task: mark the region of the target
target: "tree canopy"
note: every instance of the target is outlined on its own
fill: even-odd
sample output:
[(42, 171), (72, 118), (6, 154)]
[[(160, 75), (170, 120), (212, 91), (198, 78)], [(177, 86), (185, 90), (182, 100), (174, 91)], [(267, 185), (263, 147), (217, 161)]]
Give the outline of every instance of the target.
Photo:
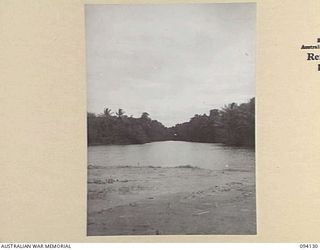
[(213, 109), (209, 111), (209, 115), (204, 114), (200, 115), (197, 114), (187, 122), (167, 128), (163, 124), (156, 120), (152, 120), (148, 112), (143, 112), (139, 118), (125, 116), (125, 111), (119, 107), (115, 116), (109, 107), (104, 109), (104, 113), (99, 115), (92, 113), (87, 113), (88, 135), (88, 145), (107, 144), (139, 144), (156, 141), (172, 140), (198, 142), (217, 143), (223, 143), (227, 145), (240, 146), (249, 146), (253, 147), (255, 144), (255, 100), (253, 97), (249, 102), (240, 104), (232, 103), (220, 109)]

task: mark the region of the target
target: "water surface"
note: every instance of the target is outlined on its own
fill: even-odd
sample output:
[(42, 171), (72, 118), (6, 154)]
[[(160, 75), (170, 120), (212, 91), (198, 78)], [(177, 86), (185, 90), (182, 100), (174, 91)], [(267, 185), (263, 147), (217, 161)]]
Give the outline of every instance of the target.
[(162, 142), (155, 142), (137, 145), (115, 145), (93, 146), (88, 146), (88, 164), (99, 166), (150, 166), (173, 167), (187, 165), (214, 170), (219, 170), (228, 168), (233, 169), (250, 169), (254, 168), (255, 162), (255, 154), (253, 149), (231, 147), (216, 143), (202, 143), (175, 141), (166, 141)]

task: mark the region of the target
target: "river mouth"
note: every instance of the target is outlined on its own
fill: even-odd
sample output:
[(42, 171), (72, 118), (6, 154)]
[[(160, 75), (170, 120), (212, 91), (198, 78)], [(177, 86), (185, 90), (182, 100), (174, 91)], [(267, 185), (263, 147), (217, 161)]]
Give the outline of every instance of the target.
[(124, 145), (92, 146), (88, 147), (88, 205), (87, 232), (89, 236), (108, 235), (165, 235), (232, 234), (236, 235), (243, 234), (251, 235), (256, 234), (255, 162), (255, 153), (253, 149), (231, 147), (220, 144), (177, 141), (164, 141), (135, 145)]
[(215, 170), (234, 169), (247, 169), (254, 170), (255, 166), (255, 153), (253, 148), (241, 148), (228, 146), (218, 143), (206, 143), (177, 141), (162, 141), (143, 144), (125, 145), (112, 145), (88, 146), (88, 165), (101, 166), (151, 166), (172, 167), (189, 165), (205, 169)]

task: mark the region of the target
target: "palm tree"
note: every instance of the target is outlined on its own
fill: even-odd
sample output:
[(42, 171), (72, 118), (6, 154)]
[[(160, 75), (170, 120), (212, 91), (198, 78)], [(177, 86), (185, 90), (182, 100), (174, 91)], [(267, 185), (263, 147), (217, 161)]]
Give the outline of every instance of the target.
[(120, 119), (124, 114), (125, 113), (123, 109), (119, 108), (118, 111), (117, 113), (116, 111), (116, 114)]
[(112, 113), (111, 109), (107, 108), (104, 109), (104, 114), (106, 117), (110, 117), (112, 114)]

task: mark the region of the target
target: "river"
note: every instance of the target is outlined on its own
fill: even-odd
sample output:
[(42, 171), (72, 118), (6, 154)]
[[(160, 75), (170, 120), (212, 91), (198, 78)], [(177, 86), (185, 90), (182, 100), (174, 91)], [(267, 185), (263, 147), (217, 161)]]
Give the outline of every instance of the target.
[(89, 146), (88, 151), (88, 164), (91, 165), (107, 167), (110, 166), (144, 166), (167, 167), (185, 166), (188, 165), (205, 169), (216, 170), (220, 170), (228, 168), (233, 169), (242, 169), (253, 170), (255, 163), (255, 153), (253, 149), (232, 147), (216, 143), (205, 143), (174, 141), (165, 141), (163, 142), (157, 142), (135, 145), (116, 145), (94, 146)]

